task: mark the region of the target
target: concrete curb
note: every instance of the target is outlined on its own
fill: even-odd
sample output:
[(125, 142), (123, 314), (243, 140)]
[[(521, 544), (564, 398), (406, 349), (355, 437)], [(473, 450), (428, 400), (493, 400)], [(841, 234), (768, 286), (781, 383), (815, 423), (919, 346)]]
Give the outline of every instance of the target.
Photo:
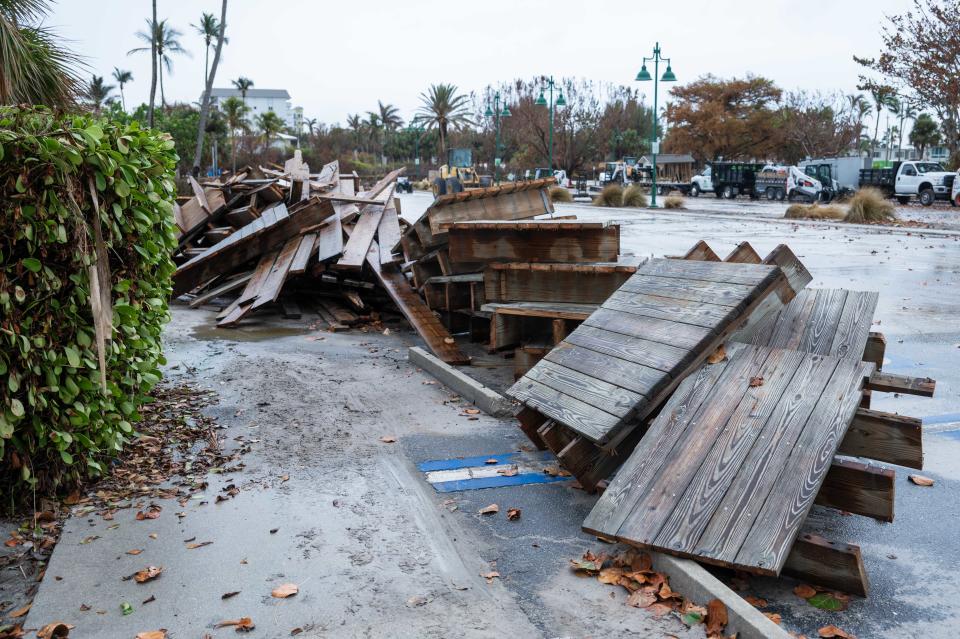
[(410, 347), (408, 354), (408, 361), (429, 373), (446, 386), (471, 402), (486, 413), (496, 417), (503, 417), (512, 416), (514, 411), (510, 402), (500, 394), (484, 386), (464, 373), (449, 365), (419, 347)]
[(728, 613), (728, 623), (724, 635), (736, 634), (739, 639), (791, 639), (790, 635), (778, 625), (774, 623), (731, 589), (694, 561), (655, 552), (650, 552), (654, 569), (669, 576), (671, 588), (698, 604), (705, 606), (711, 599), (718, 599), (726, 605)]

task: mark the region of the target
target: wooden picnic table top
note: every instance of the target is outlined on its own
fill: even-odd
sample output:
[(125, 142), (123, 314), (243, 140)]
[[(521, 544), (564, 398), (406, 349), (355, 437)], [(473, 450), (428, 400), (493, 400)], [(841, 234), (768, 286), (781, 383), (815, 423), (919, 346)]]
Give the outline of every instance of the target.
[(857, 409), (865, 379), (875, 366), (855, 359), (732, 343), (728, 345), (728, 360), (705, 365), (682, 382), (582, 525), (585, 531), (626, 543), (760, 574), (779, 574)]

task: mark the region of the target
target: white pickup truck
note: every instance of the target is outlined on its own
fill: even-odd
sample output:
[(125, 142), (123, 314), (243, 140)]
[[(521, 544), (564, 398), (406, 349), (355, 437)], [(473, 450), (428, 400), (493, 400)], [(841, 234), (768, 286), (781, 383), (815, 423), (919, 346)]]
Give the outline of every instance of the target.
[(951, 196), (957, 173), (946, 171), (940, 163), (925, 161), (906, 161), (894, 163), (893, 168), (871, 169), (864, 169), (860, 171), (859, 187), (870, 186), (879, 188), (891, 197), (895, 197), (902, 204), (908, 204), (913, 197), (917, 197), (923, 206), (930, 206), (937, 200), (952, 200)]

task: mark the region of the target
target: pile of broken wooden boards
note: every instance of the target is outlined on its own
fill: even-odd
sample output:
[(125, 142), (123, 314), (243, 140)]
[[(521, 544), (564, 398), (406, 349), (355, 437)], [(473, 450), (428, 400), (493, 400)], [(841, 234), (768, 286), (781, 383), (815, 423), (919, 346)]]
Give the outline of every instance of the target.
[(894, 472), (871, 460), (919, 468), (923, 465), (919, 419), (869, 410), (871, 390), (932, 396), (935, 382), (881, 373), (884, 338), (870, 331), (878, 294), (854, 291), (804, 289), (812, 277), (785, 245), (762, 260), (746, 242), (723, 262), (702, 242), (682, 259), (653, 259), (645, 264), (507, 392), (522, 403), (521, 427), (538, 446), (555, 452), (561, 464), (587, 489), (599, 488), (613, 471), (618, 470), (583, 525), (585, 530), (601, 537), (729, 568), (765, 575), (791, 574), (813, 583), (865, 596), (869, 588), (858, 547), (799, 533), (810, 508), (816, 504), (889, 522), (893, 520)]
[(311, 303), (331, 328), (354, 324), (368, 314), (372, 304), (387, 300), (379, 294), (384, 289), (390, 297), (403, 296), (406, 283), (398, 269), (399, 257), (393, 253), (401, 234), (398, 206), (393, 194), (398, 171), (392, 172), (365, 191), (357, 192), (359, 181), (355, 175), (341, 175), (337, 161), (326, 164), (318, 174), (312, 174), (298, 154), (285, 163), (283, 172), (260, 168), (270, 178), (247, 180), (245, 170), (222, 183), (194, 184), (195, 195), (180, 206), (177, 220), (181, 231), (179, 265), (174, 277), (174, 295), (190, 295), (190, 306), (199, 306), (232, 294), (237, 295), (218, 315), (218, 327), (234, 326), (253, 311), (280, 301), (285, 315), (296, 316), (301, 312), (292, 298), (279, 299), (287, 280), (296, 278), (311, 285)]
[(518, 378), (634, 273), (639, 261), (620, 256), (619, 225), (602, 222), (580, 222), (572, 218), (530, 219), (538, 216), (554, 214), (548, 191), (551, 179), (498, 186), (442, 196), (403, 234), (404, 269), (409, 272), (414, 285), (452, 333), (469, 332), (474, 341), (487, 342), (490, 352), (507, 351), (514, 356), (515, 374)]

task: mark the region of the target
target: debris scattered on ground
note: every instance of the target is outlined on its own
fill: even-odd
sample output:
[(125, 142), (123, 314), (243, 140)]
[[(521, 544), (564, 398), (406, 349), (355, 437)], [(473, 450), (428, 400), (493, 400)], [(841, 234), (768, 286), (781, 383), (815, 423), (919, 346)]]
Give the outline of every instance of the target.
[(934, 485), (934, 480), (925, 476), (914, 474), (908, 476), (909, 480), (913, 483), (919, 486), (930, 487)]
[(299, 587), (295, 584), (291, 583), (286, 583), (274, 588), (271, 592), (271, 597), (283, 599), (296, 595), (299, 591)]
[(496, 504), (491, 504), (481, 509), (477, 512), (480, 514), (485, 515), (495, 514), (499, 512), (499, 506)]

